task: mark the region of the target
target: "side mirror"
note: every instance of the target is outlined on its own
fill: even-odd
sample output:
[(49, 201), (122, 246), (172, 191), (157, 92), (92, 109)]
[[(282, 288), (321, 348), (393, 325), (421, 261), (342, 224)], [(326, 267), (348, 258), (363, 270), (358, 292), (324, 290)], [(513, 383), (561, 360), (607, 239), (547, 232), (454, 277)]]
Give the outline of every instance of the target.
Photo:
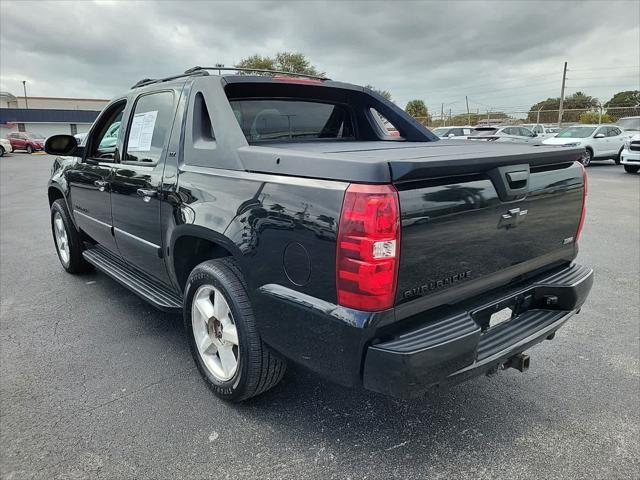
[(600, 139), (598, 138), (603, 138), (606, 136), (602, 133), (599, 133), (594, 136), (594, 138)]
[(453, 133), (451, 133), (447, 135), (447, 138), (450, 138), (455, 137), (455, 134)]
[(46, 153), (53, 155), (66, 156), (77, 156), (79, 148), (75, 136), (62, 134), (60, 135), (54, 135), (46, 139), (44, 148)]

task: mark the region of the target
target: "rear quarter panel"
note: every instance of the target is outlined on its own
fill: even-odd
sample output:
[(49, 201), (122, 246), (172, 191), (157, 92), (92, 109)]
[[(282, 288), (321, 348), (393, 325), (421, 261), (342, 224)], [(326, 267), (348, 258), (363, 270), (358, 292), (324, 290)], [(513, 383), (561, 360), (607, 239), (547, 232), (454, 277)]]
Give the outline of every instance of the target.
[[(251, 292), (267, 284), (279, 284), (318, 298), (335, 303), (335, 237), (346, 183), (188, 166), (180, 173), (177, 192), (182, 202), (173, 217), (173, 223), (168, 230), (171, 244), (190, 227), (200, 227), (214, 232), (223, 237), (242, 267)], [(298, 251), (307, 251), (309, 271), (308, 279), (298, 284), (293, 282), (283, 264), (285, 249), (294, 244), (299, 244)]]

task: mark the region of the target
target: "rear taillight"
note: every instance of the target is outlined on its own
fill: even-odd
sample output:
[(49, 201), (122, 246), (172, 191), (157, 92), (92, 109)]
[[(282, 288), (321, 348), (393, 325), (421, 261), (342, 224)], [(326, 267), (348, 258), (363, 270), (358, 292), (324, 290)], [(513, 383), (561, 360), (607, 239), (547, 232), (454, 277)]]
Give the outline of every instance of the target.
[(400, 216), (398, 194), (393, 185), (373, 185), (351, 184), (347, 189), (344, 197), (338, 232), (336, 259), (336, 279), (338, 303), (343, 306), (360, 310), (373, 311), (388, 309), (393, 306), (396, 289), (400, 241)]
[(580, 164), (582, 168), (583, 174), (583, 183), (584, 185), (583, 190), (582, 203), (581, 214), (579, 224), (576, 233), (575, 238), (575, 242), (577, 242), (581, 234), (583, 227), (585, 218), (586, 210), (586, 202), (588, 190), (587, 171), (584, 165)]

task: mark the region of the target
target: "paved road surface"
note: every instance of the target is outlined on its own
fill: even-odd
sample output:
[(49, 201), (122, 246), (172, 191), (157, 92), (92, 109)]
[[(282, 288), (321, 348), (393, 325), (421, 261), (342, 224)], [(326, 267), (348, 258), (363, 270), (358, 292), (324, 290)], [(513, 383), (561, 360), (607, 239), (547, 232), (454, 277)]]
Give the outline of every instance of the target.
[(531, 350), (531, 368), (525, 375), (512, 370), (491, 378), (484, 377), (416, 401), (399, 401), (371, 393), (334, 386), (298, 368), (290, 369), (283, 383), (271, 392), (240, 407), (219, 402), (200, 379), (190, 357), (179, 317), (157, 312), (101, 273), (68, 276), (58, 264), (51, 237), (45, 186), (52, 158), (16, 154), (0, 159), (1, 203), (0, 446), (1, 478), (271, 478), (310, 479), (467, 478), (638, 478), (640, 470), (639, 425), (639, 243), (640, 179), (611, 163), (591, 166), (588, 214), (579, 261), (594, 267), (597, 275), (593, 292), (581, 315), (573, 318), (554, 339)]

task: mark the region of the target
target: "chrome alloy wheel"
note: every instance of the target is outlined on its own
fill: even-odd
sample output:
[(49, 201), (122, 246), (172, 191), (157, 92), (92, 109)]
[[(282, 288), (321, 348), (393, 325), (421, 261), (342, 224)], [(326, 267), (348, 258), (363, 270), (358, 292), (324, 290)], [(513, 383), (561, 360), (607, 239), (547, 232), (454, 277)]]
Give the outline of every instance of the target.
[(62, 217), (59, 212), (55, 212), (53, 219), (54, 235), (59, 255), (65, 265), (69, 263), (70, 257), (70, 250), (68, 238), (64, 223)]
[(216, 288), (211, 285), (202, 285), (196, 292), (193, 298), (191, 315), (194, 338), (200, 357), (207, 370), (219, 381), (227, 381), (234, 377), (238, 367), (239, 357), (239, 342), (237, 330), (228, 304), (222, 293)]

